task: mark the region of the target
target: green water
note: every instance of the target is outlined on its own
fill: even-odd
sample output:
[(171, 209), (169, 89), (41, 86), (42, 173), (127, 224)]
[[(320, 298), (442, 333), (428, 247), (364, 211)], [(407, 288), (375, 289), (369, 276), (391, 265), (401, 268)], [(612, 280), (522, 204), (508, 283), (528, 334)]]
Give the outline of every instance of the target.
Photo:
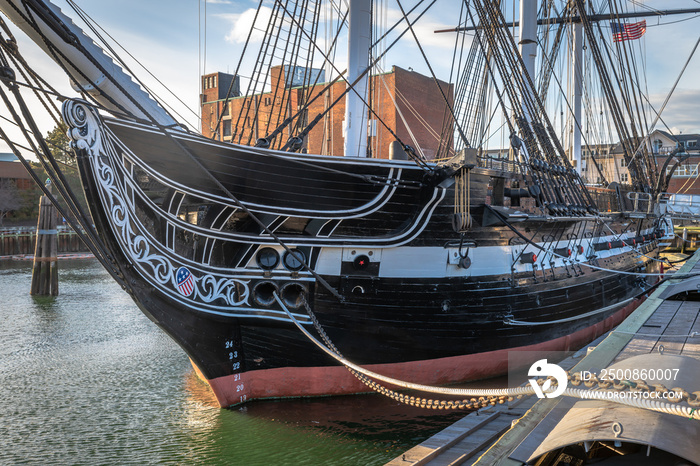
[(0, 464), (211, 464), (258, 465), (381, 465), (460, 418), (465, 414), (428, 411), (407, 407), (377, 395), (250, 403), (244, 407), (228, 410), (218, 408), (207, 386), (196, 379), (185, 353), (140, 312), (128, 296), (109, 277), (94, 260), (60, 261), (60, 295), (56, 298), (34, 298), (28, 295), (32, 265), (28, 262), (2, 260), (0, 268)]

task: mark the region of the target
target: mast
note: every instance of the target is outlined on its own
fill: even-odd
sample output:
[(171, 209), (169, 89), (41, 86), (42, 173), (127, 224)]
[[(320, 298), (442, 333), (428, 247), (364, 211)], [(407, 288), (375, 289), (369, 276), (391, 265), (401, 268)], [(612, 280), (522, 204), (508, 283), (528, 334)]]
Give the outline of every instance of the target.
[[(523, 75), (528, 74), (534, 82), (535, 80), (535, 65), (537, 53), (537, 0), (521, 0), (520, 5), (520, 26), (519, 31), (520, 35), (519, 42), (519, 48), (525, 67), (523, 71)], [(531, 116), (524, 105), (523, 110), (528, 119), (531, 120)]]
[[(353, 0), (349, 2), (348, 60), (348, 71), (347, 80), (348, 86), (366, 71), (369, 66), (370, 32), (371, 20), (371, 0)], [(366, 73), (347, 94), (345, 103), (344, 138), (344, 156), (367, 157), (367, 111), (366, 107), (368, 83), (368, 73)]]
[(582, 175), (581, 140), (582, 108), (583, 53), (583, 26), (581, 22), (577, 22), (572, 25), (574, 45), (573, 50), (573, 122), (570, 155), (575, 170)]

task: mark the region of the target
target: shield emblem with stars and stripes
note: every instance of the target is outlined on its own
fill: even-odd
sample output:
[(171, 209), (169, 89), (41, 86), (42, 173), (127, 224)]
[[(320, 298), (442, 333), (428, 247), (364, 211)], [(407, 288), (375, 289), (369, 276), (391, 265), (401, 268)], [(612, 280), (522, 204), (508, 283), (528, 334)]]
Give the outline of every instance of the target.
[(181, 294), (187, 297), (191, 295), (194, 289), (194, 277), (186, 267), (180, 267), (176, 273), (176, 284), (178, 289)]

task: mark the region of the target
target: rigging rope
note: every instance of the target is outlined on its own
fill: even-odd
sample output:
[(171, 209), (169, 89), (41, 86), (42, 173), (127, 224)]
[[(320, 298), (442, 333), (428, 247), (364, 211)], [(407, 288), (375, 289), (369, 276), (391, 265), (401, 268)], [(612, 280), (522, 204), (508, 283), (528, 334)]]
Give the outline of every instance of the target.
[[(109, 257), (86, 215), (71, 193), (67, 183), (61, 171), (57, 166), (31, 115), (18, 90), (13, 73), (6, 75), (1, 77), (13, 93), (27, 122), (30, 126), (31, 132), (39, 144), (40, 149), (35, 147), (31, 140), (30, 134), (25, 128), (16, 112), (2, 90), (2, 98), (9, 110), (13, 113), (13, 117), (26, 136), (34, 152), (42, 163), (50, 178), (66, 201), (71, 212), (89, 234), (86, 244), (92, 244), (94, 253), (120, 284), (125, 284), (114, 267), (107, 259)], [(263, 222), (243, 204), (208, 170), (202, 164), (197, 157), (193, 154), (170, 133), (166, 128), (152, 120), (152, 124), (158, 127), (164, 136), (168, 138), (182, 150), (202, 172), (255, 222), (287, 251), (291, 253), (291, 249)], [(339, 301), (343, 303), (343, 297), (316, 272), (304, 263), (303, 268), (307, 271)], [(72, 222), (72, 217), (64, 214), (68, 220)], [(21, 160), (21, 156), (15, 148), (14, 150)], [(8, 144), (12, 144), (11, 140), (7, 138)], [(12, 71), (5, 66), (6, 71)], [(42, 155), (46, 156), (48, 163)]]
[(438, 80), (421, 44), (408, 17), (406, 12), (401, 4), (400, 0), (396, 0), (408, 28), (413, 36), (414, 40), (420, 51), (436, 85), (443, 99), (447, 109), (450, 111), (452, 118), (457, 128), (457, 130), (464, 143), (468, 146), (470, 145), (463, 131), (459, 121), (455, 117), (453, 112), (452, 105), (445, 94), (442, 86)]
[[(178, 113), (163, 99), (158, 98), (157, 94), (142, 81), (138, 77), (131, 69), (102, 36), (102, 33), (111, 40), (139, 66), (172, 96), (200, 121), (200, 116), (195, 112), (174, 92), (111, 35), (88, 15), (74, 0), (66, 0), (71, 7), (76, 13), (90, 29), (104, 46), (111, 52), (113, 58), (117, 60), (120, 66), (127, 70), (135, 81), (161, 104), (166, 105), (180, 118), (184, 121), (187, 119)], [(191, 125), (195, 128), (199, 125)]]
[[(305, 129), (302, 134), (306, 135), (321, 119), (324, 116), (350, 91), (355, 93), (369, 111), (401, 145), (409, 157), (419, 166), (426, 171), (433, 171), (434, 169), (424, 162), (425, 161), (416, 155), (414, 149), (403, 143), (396, 133), (378, 114), (367, 102), (364, 96), (360, 95), (355, 88), (355, 87), (376, 65), (383, 57), (413, 25), (409, 20), (408, 28), (401, 33), (384, 51), (372, 60), (368, 67), (351, 83), (348, 84), (344, 92), (323, 112), (316, 117)], [(428, 7), (420, 13), (413, 23), (417, 22), (430, 8), (437, 0), (432, 0)], [(338, 73), (337, 68), (331, 61), (330, 65)], [(317, 47), (316, 43), (312, 43)]]
[[(25, 118), (30, 126), (30, 131), (25, 127), (8, 98), (4, 90), (0, 89), (0, 95), (8, 110), (12, 113), (15, 123), (24, 135), (28, 142), (32, 146), (30, 150), (37, 155), (51, 181), (57, 188), (61, 197), (65, 200), (69, 210), (67, 211), (60, 205), (55, 197), (48, 189), (5, 131), (0, 126), (0, 137), (4, 140), (37, 185), (71, 226), (78, 236), (100, 262), (107, 271), (122, 288), (130, 292), (130, 288), (116, 265), (104, 247), (81, 208), (73, 192), (60, 171), (53, 162), (53, 158), (32, 117), (20, 95), (12, 76), (4, 75), (2, 80), (14, 94)], [(36, 139), (42, 149), (41, 151), (33, 143), (32, 138)], [(51, 161), (53, 166), (49, 166), (42, 155), (43, 150), (43, 154)]]
[[(657, 115), (654, 121), (651, 126), (651, 129), (655, 127), (663, 112), (667, 104), (674, 92), (678, 84), (689, 64), (700, 43), (700, 35), (693, 48), (691, 53), (686, 61), (674, 83), (671, 89), (667, 95), (661, 107), (657, 113)], [(637, 150), (634, 154), (632, 158), (636, 157), (642, 147), (642, 146), (646, 146), (646, 143), (651, 133), (649, 132), (644, 138), (641, 143)]]
[[(500, 11), (491, 2), (473, 1), (481, 26), (480, 31), (484, 34), (491, 50), (500, 50), (492, 56), (501, 75), (506, 92), (512, 104), (516, 122), (522, 136), (529, 160), (530, 170), (544, 205), (554, 215), (566, 214), (570, 210), (570, 215), (582, 215), (586, 212), (584, 206), (593, 206), (593, 202), (580, 177), (572, 168), (543, 109), (542, 104), (537, 95), (531, 78), (527, 72), (509, 74), (513, 70), (524, 70), (524, 64), (512, 37), (503, 31), (502, 25), (506, 23)], [(486, 49), (482, 47), (483, 52), (487, 53)], [(523, 106), (516, 105), (519, 101)]]
[[(643, 276), (652, 276), (665, 277), (664, 280), (672, 279), (682, 279), (691, 278), (700, 275), (700, 272), (696, 273), (691, 273), (683, 275), (674, 275), (668, 278), (668, 274), (662, 273), (636, 272), (628, 272), (620, 270), (610, 269), (594, 265), (590, 263), (574, 261), (573, 259), (558, 254), (552, 249), (547, 249), (546, 247), (542, 246), (525, 236), (506, 220), (497, 215), (496, 216), (502, 223), (522, 239), (532, 246), (546, 254), (550, 254), (555, 257), (565, 260), (569, 260), (572, 264), (578, 265), (579, 267), (584, 266), (595, 270), (614, 273), (613, 274)], [(662, 282), (657, 282), (656, 286), (661, 283)]]

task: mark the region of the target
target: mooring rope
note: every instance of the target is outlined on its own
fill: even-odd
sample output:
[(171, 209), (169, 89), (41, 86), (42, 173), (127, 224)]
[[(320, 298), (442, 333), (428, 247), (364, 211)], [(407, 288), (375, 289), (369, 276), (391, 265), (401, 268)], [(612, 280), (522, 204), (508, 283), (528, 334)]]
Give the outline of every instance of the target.
[[(530, 385), (515, 388), (495, 389), (459, 389), (444, 387), (438, 387), (408, 382), (385, 376), (363, 368), (345, 359), (330, 340), (308, 305), (305, 306), (314, 325), (329, 346), (325, 345), (308, 332), (291, 313), (275, 291), (273, 297), (291, 320), (306, 337), (323, 351), (348, 368), (353, 374), (358, 373), (363, 376), (406, 389), (432, 393), (480, 398), (460, 401), (431, 400), (403, 395), (379, 385), (373, 381), (366, 383), (369, 387), (398, 401), (415, 406), (436, 409), (475, 408), (503, 403), (521, 397), (535, 394), (535, 389)], [(700, 390), (691, 393), (681, 388), (672, 388), (672, 392), (678, 393), (679, 397), (673, 397), (674, 402), (666, 402), (634, 397), (621, 397), (618, 392), (628, 389), (637, 389), (637, 391), (665, 393), (670, 392), (664, 385), (649, 385), (644, 381), (617, 380), (600, 380), (594, 376), (584, 383), (592, 388), (598, 384), (603, 390), (586, 390), (567, 387), (561, 395), (591, 401), (606, 401), (658, 412), (700, 420)], [(553, 377), (536, 381), (541, 387), (547, 379), (551, 381), (550, 387), (542, 388), (542, 393), (551, 393), (557, 389), (557, 380)], [(574, 386), (582, 383), (581, 372), (572, 374), (566, 374)], [(678, 405), (679, 401), (686, 401), (688, 406)], [(612, 385), (615, 390), (606, 390)]]
[[(442, 387), (434, 387), (406, 382), (380, 375), (353, 364), (345, 359), (329, 338), (306, 301), (304, 299), (304, 306), (316, 329), (326, 344), (325, 345), (312, 336), (295, 318), (291, 317), (296, 326), (315, 344), (322, 350), (343, 364), (351, 373), (372, 390), (405, 404), (418, 407), (437, 409), (476, 409), (490, 405), (500, 404), (513, 400), (515, 396), (521, 397), (527, 394), (525, 387), (522, 394), (511, 395), (499, 394), (497, 390), (482, 390), (481, 394), (465, 395), (473, 398), (455, 401), (435, 400), (406, 395), (384, 387), (371, 378), (404, 388), (422, 391), (431, 391), (448, 395), (455, 394), (449, 392), (455, 390)], [(276, 292), (272, 294), (289, 317), (291, 314), (288, 309), (280, 299)], [(431, 388), (436, 390), (425, 390)]]

